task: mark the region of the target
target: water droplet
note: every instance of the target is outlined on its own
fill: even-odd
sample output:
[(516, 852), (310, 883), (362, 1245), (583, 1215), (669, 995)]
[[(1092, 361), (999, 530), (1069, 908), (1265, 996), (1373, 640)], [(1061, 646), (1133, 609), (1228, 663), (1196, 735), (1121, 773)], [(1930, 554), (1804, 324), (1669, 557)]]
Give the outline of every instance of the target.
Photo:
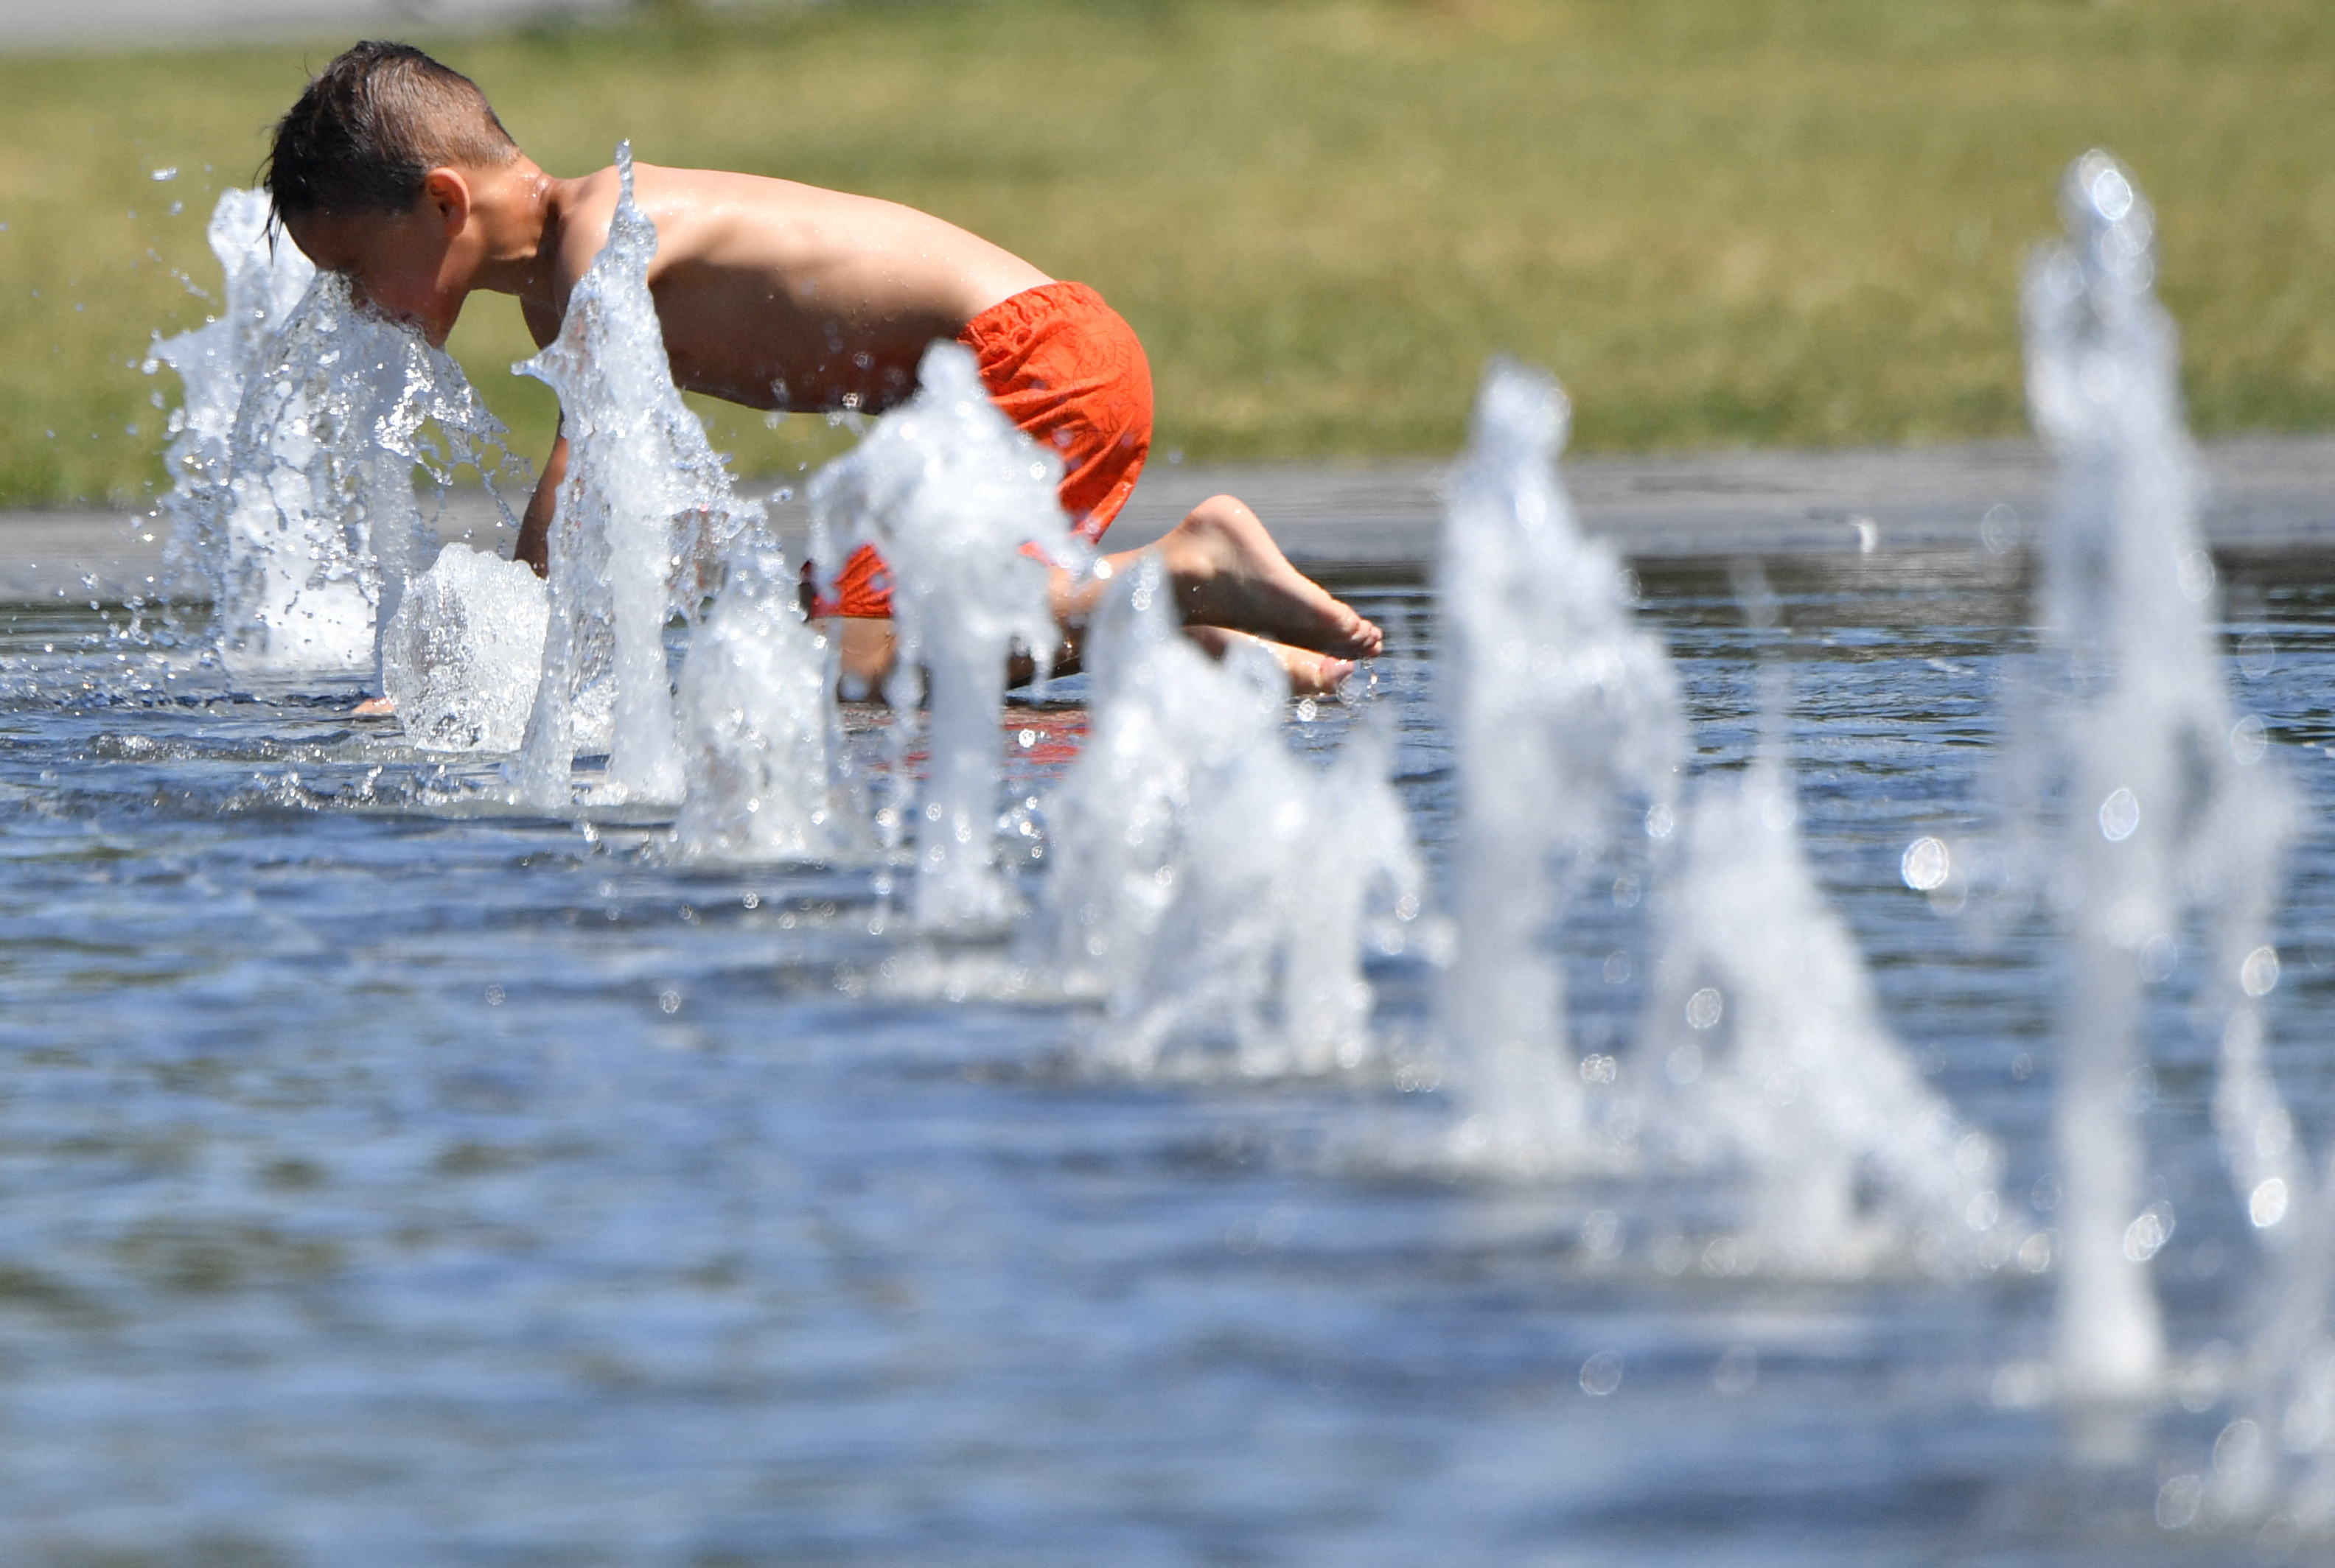
[(1723, 998), (1719, 989), (1706, 986), (1696, 991), (1689, 999), (1685, 1007), (1685, 1019), (1691, 1028), (1700, 1031), (1709, 1031), (1720, 1021), (1723, 1012)]
[(2107, 797), (2098, 809), (2098, 818), (2103, 837), (2110, 842), (2120, 842), (2130, 837), (2140, 823), (2140, 806), (2132, 790), (2120, 787)]
[(1580, 1375), (1580, 1385), (1584, 1392), (1594, 1398), (1603, 1398), (1613, 1394), (1623, 1383), (1623, 1358), (1617, 1352), (1608, 1350), (1595, 1353), (1584, 1361)]
[(2214, 1448), (2214, 1469), (2221, 1476), (2234, 1476), (2251, 1467), (2258, 1457), (2261, 1447), (2260, 1428), (2253, 1420), (2242, 1418), (2231, 1422), (2219, 1436)]
[(2259, 998), (2266, 995), (2277, 986), (2281, 973), (2280, 959), (2274, 947), (2266, 944), (2253, 949), (2243, 962), (2240, 975), (2242, 986), (2248, 996)]
[(1943, 885), (1951, 871), (1950, 849), (1943, 841), (1933, 837), (1925, 837), (1913, 841), (1901, 857), (1901, 876), (1906, 886), (1916, 891), (1930, 892)]
[(2121, 1249), (2127, 1261), (2136, 1264), (2150, 1261), (2171, 1237), (2174, 1231), (2174, 1215), (2170, 1205), (2159, 1203), (2150, 1205), (2127, 1226)]
[(1981, 543), (1988, 553), (1998, 556), (2007, 554), (2017, 547), (2020, 541), (2020, 521), (2016, 511), (2007, 505), (1999, 503), (1990, 507), (1981, 518), (1980, 528)]
[(2099, 169), (2090, 180), (2089, 194), (2094, 209), (2110, 223), (2120, 221), (2133, 209), (2136, 193), (2126, 177), (2111, 164)]
[(2271, 673), (2276, 665), (2276, 650), (2274, 643), (2266, 633), (2257, 630), (2247, 634), (2239, 639), (2236, 647), (2236, 662), (2242, 674), (2250, 680), (2259, 680)]
[(2215, 582), (2215, 573), (2210, 556), (2203, 549), (2190, 551), (2183, 559), (2178, 569), (2178, 581), (2182, 593), (2190, 602), (2201, 604), (2212, 594)]
[(2204, 1480), (2197, 1475), (2182, 1475), (2166, 1481), (2160, 1489), (2155, 1509), (2155, 1517), (2159, 1526), (2169, 1531), (2185, 1528), (2195, 1520), (2204, 1496)]

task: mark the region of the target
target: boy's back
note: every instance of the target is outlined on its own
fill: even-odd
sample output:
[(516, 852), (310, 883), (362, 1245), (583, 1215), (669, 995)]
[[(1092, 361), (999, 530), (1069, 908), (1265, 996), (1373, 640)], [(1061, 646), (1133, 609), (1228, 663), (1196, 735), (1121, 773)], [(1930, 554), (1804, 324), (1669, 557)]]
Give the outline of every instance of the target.
[[(635, 200), (656, 226), (659, 247), (648, 273), (676, 382), (688, 389), (763, 409), (881, 409), (913, 392), (916, 363), (932, 340), (956, 337), (974, 317), (1012, 295), (1052, 281), (1039, 270), (989, 241), (896, 203), (757, 176), (635, 164)], [(520, 304), (538, 344), (556, 336), (569, 292), (604, 245), (620, 190), (613, 167), (576, 180), (548, 181), (541, 243), (550, 265)]]

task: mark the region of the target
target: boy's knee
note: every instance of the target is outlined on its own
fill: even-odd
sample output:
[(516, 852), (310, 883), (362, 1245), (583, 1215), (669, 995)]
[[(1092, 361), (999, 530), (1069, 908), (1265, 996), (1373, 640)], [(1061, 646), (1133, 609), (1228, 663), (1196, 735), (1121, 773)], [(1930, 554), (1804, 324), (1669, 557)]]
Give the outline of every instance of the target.
[(1218, 494), (1203, 500), (1187, 514), (1187, 521), (1212, 523), (1251, 522), (1255, 520), (1255, 513), (1244, 501), (1229, 494)]

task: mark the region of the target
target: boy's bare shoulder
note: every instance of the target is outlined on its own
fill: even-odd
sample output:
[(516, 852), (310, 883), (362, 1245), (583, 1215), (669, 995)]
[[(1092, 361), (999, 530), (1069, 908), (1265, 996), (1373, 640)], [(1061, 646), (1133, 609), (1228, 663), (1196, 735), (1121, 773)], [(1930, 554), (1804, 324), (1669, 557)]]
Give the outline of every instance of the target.
[[(671, 168), (635, 162), (635, 198), (656, 224), (660, 243), (653, 274), (680, 261), (702, 259), (697, 253), (742, 227), (767, 230), (784, 227), (821, 206), (866, 200), (788, 180), (729, 171)], [(620, 172), (612, 166), (569, 182), (568, 198), (561, 214), (556, 248), (562, 294), (574, 286), (606, 244), (622, 191)]]
[(553, 244), (558, 295), (563, 300), (606, 245), (622, 189), (618, 171), (613, 166), (570, 181), (559, 211)]

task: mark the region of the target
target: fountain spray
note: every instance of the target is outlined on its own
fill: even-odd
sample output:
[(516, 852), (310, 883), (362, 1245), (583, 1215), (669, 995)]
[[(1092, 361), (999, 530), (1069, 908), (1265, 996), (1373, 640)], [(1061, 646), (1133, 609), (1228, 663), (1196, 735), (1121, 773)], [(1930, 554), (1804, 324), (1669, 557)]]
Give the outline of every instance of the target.
[(2115, 159), (2094, 150), (2069, 167), (2061, 192), (2069, 239), (2036, 256), (2023, 288), (2028, 393), (2033, 421), (2059, 460), (2059, 493), (2037, 601), (2061, 691), (2038, 773), (2066, 790), (2050, 885), (2073, 952), (2059, 1029), (2065, 1046), (2054, 1127), (2062, 1192), (2058, 1364), (2061, 1392), (2078, 1401), (2145, 1398), (2161, 1384), (2166, 1348), (2147, 1263), (2170, 1232), (2170, 1215), (2145, 1203), (2141, 1129), (2119, 1102), (2122, 1085), (2146, 1062), (2139, 1031), (2143, 986), (2171, 971), (2185, 909), (2201, 905), (2210, 918), (2210, 992), (2226, 1016), (2215, 1108), (2227, 1161), (2272, 1247), (2307, 1228), (2311, 1195), (2284, 1110), (2262, 1063), (2256, 999), (2266, 990), (2262, 935), (2293, 811), (2289, 789), (2260, 759), (2260, 729), (2234, 717), (2219, 657), (2215, 576), (2198, 522), (2201, 470), (2178, 407), (2176, 329), (2156, 300), (2153, 213)]
[[(1059, 638), (1049, 605), (1047, 562), (1083, 568), (1088, 553), (1068, 530), (1055, 492), (1061, 463), (1011, 424), (988, 398), (970, 351), (954, 343), (935, 342), (920, 361), (918, 393), (878, 420), (856, 450), (822, 469), (810, 488), (815, 556), (832, 573), (858, 542), (876, 546), (891, 570), (897, 658), (885, 692), (899, 719), (894, 732), (905, 749), (921, 678), (928, 701), (929, 772), (922, 809), (915, 813), (917, 920), (928, 927), (984, 928), (1001, 924), (1015, 907), (1012, 889), (995, 866), (1001, 711), (1008, 655), (1017, 644), (1046, 663)], [(894, 778), (906, 778), (904, 749)]]
[(226, 545), (223, 530), (228, 513), (237, 414), (249, 374), (307, 289), (315, 270), (296, 247), (266, 243), (271, 206), (265, 191), (230, 189), (222, 192), (207, 228), (208, 242), (225, 276), (222, 312), (202, 327), (155, 343), (143, 368), (150, 375), (167, 364), (182, 381), (182, 401), (168, 422), (172, 440), (164, 459), (174, 486), (160, 506), (173, 530), (165, 552), (170, 586), (217, 598), (224, 586)]
[(776, 547), (757, 536), (733, 547), (725, 586), (693, 636), (678, 681), (681, 733), (689, 784), (674, 831), (683, 857), (723, 861), (815, 860), (863, 846), (857, 799), (840, 764), (844, 754), (828, 648), (803, 618), (796, 585)]
[(634, 199), (633, 158), (628, 141), (615, 150), (622, 191), (606, 245), (572, 291), (557, 340), (514, 371), (543, 381), (558, 393), (570, 454), (551, 529), (550, 615), (541, 677), (525, 741), (521, 792), (531, 804), (569, 806), (580, 700), (603, 680), (614, 682), (608, 787), (615, 799), (678, 803), (687, 791), (687, 773), (663, 638), (674, 613), (694, 619), (732, 542), (763, 526), (761, 507), (734, 498), (729, 475), (673, 382), (647, 274), (657, 243), (654, 225)]
[(1569, 405), (1553, 378), (1496, 360), (1479, 391), (1470, 447), (1451, 480), (1436, 584), (1444, 610), (1439, 681), (1453, 718), (1460, 804), (1452, 885), (1460, 942), (1439, 991), (1439, 1029), (1469, 1114), (1462, 1125), (1463, 1155), (1522, 1171), (1555, 1169), (1581, 1157), (1584, 1095), (1566, 1038), (1563, 979), (1546, 936), (1559, 916), (1557, 860), (1585, 858), (1609, 839), (1618, 800), (1651, 797), (1650, 828), (1666, 832), (1684, 738), (1673, 668), (1658, 640), (1633, 624), (1628, 582), (1611, 549), (1583, 536), (1554, 468), (1569, 424)]
[(267, 201), (260, 192), (228, 190), (215, 209), (208, 237), (227, 276), (227, 314), (208, 326), (156, 345), (149, 363), (178, 369), (187, 390), (170, 453), (172, 576), (209, 593), (217, 614), (220, 655), (229, 669), (247, 675), (381, 673), (382, 640), (429, 532), (413, 491), (413, 469), (422, 467), (443, 489), (456, 463), (474, 464), (490, 485), (502, 464), (486, 459), (507, 432), (479, 400), (453, 361), (407, 324), (354, 306), (344, 278), (315, 274), (294, 247), (266, 244)]
[(1146, 552), (1099, 606), (1086, 647), (1092, 721), (1080, 755), (1048, 803), (1050, 871), (1024, 944), (1072, 991), (1101, 991), (1108, 1002), (1099, 1044), (1112, 1066), (1148, 1072), (1171, 1047), (1229, 1039), (1235, 1070), (1250, 1075), (1318, 1074), (1360, 1066), (1370, 1050), (1371, 992), (1359, 955), (1375, 894), (1399, 930), (1418, 917), (1422, 873), (1403, 807), (1389, 781), (1386, 739), (1374, 726), (1359, 726), (1326, 770), (1294, 754), (1280, 735), (1288, 700), (1287, 673), (1258, 644), (1237, 638), (1220, 664), (1201, 653), (1174, 623), (1165, 571), (1155, 553)]
[[(1684, 1163), (1739, 1171), (1751, 1205), (1733, 1257), (1738, 1267), (1755, 1263), (1806, 1276), (1862, 1274), (1909, 1240), (1914, 1262), (1945, 1274), (1981, 1263), (2002, 1211), (1992, 1180), (2000, 1156), (1990, 1138), (1962, 1125), (1888, 1029), (1852, 933), (1823, 897), (1803, 844), (1795, 782), (1786, 749), (1788, 677), (1772, 659), (1760, 672), (1760, 740), (1750, 765), (1736, 777), (1707, 776), (1686, 815), (1682, 862), (1661, 900), (1662, 946), (1634, 1058), (1648, 1136)], [(1778, 604), (1756, 562), (1736, 567), (1737, 593), (1757, 629), (1779, 631)]]

